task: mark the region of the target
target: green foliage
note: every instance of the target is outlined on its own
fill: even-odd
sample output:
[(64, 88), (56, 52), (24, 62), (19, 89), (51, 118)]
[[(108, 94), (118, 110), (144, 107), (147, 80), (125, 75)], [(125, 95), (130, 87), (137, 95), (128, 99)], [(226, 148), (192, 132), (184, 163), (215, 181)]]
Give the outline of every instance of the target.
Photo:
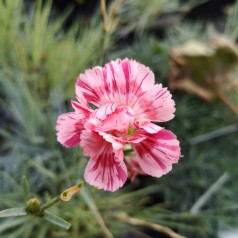
[[(24, 9), (23, 0), (0, 0), (0, 81), (1, 111), (10, 115), (12, 121), (6, 122), (0, 129), (1, 140), (0, 153), (0, 210), (16, 207), (23, 207), (29, 196), (39, 198), (43, 203), (83, 179), (84, 169), (87, 161), (79, 148), (71, 149), (62, 148), (56, 141), (55, 130), (55, 122), (58, 115), (70, 110), (66, 103), (74, 97), (74, 86), (77, 75), (100, 61), (103, 54), (107, 60), (119, 57), (131, 57), (151, 67), (155, 74), (157, 82), (165, 83), (170, 70), (169, 54), (172, 47), (178, 46), (190, 39), (197, 39), (203, 43), (207, 41), (209, 34), (215, 31), (215, 27), (190, 26), (184, 23), (172, 25), (163, 40), (159, 40), (153, 35), (148, 30), (160, 13), (183, 9), (177, 1), (143, 1), (124, 1), (107, 41), (102, 50), (103, 40), (102, 26), (98, 12), (89, 20), (76, 22), (66, 33), (62, 29), (62, 25), (70, 11), (57, 18), (52, 17), (51, 2), (43, 6), (41, 1), (36, 1), (30, 10)], [(109, 237), (129, 231), (143, 238), (143, 226), (138, 230), (126, 220), (121, 219), (118, 215), (123, 214), (150, 222), (168, 226), (183, 235), (197, 238), (216, 237), (219, 226), (227, 227), (237, 225), (236, 213), (238, 208), (236, 200), (238, 193), (236, 184), (237, 176), (237, 117), (221, 102), (208, 103), (192, 95), (182, 92), (174, 92), (173, 97), (176, 102), (176, 118), (165, 126), (174, 131), (181, 142), (184, 156), (171, 173), (159, 179), (140, 177), (132, 184), (128, 184), (118, 192), (109, 193), (85, 186), (79, 194), (74, 196), (69, 203), (61, 203), (49, 209), (51, 213), (64, 219), (72, 224), (70, 230), (64, 230), (37, 217), (11, 217), (0, 220), (0, 237), (67, 237), (74, 238)], [(236, 27), (237, 15), (233, 10), (227, 24), (230, 36), (237, 37)], [(131, 32), (135, 32), (135, 39), (128, 42), (119, 41)], [(29, 187), (23, 180), (24, 194), (19, 181), (24, 173), (29, 178)], [(224, 174), (228, 174), (227, 180), (222, 183), (216, 183)], [(192, 208), (202, 199), (202, 204), (195, 213)], [(233, 75), (237, 78), (237, 70), (234, 70)], [(58, 218), (50, 216), (56, 223)], [(210, 192), (214, 184), (216, 189)]]
[(139, 1), (129, 0), (123, 2), (121, 9), (122, 19), (121, 17), (122, 22), (126, 24), (122, 32), (123, 34), (127, 34), (132, 31), (136, 31), (138, 33), (142, 33), (146, 30), (147, 30), (160, 14), (162, 12), (166, 12), (173, 11), (177, 9), (178, 10), (179, 5), (179, 1), (175, 0), (174, 1), (164, 0), (156, 1), (158, 0), (151, 0), (149, 5), (147, 1)]

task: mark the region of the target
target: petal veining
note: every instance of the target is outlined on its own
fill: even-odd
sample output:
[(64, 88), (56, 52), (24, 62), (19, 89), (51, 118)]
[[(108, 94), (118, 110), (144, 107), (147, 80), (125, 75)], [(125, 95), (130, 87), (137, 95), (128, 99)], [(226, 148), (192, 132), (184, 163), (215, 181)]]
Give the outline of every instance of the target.
[(154, 134), (158, 132), (163, 129), (163, 128), (153, 123), (147, 122), (149, 121), (145, 121), (141, 123), (140, 122), (139, 127), (142, 128), (149, 133)]
[(179, 142), (174, 134), (170, 131), (164, 129), (155, 134), (149, 134), (145, 132), (147, 138), (140, 143), (132, 144), (132, 148), (133, 147), (137, 154), (138, 162), (143, 171), (149, 175), (156, 177), (160, 177), (164, 174), (168, 173), (172, 168), (172, 164), (178, 162), (180, 155), (180, 151)]
[(135, 114), (131, 108), (126, 106), (118, 106), (114, 103), (109, 103), (96, 110), (95, 111), (87, 122), (86, 121), (85, 127), (89, 129), (94, 131), (111, 132), (116, 131), (120, 132), (125, 133), (127, 132), (130, 125), (134, 122), (134, 118)]
[(127, 170), (126, 166), (124, 162), (116, 162), (114, 157), (114, 153), (105, 151), (104, 152), (94, 157), (91, 157), (86, 167), (84, 177), (85, 181), (91, 185), (96, 187), (99, 189), (104, 189), (104, 190), (113, 192), (117, 190), (121, 187), (123, 186), (127, 179)]
[[(124, 185), (127, 178), (127, 169), (132, 182), (137, 174), (147, 174), (155, 177), (159, 177), (167, 173), (171, 170), (174, 163), (178, 162), (180, 155), (180, 149), (179, 142), (173, 133), (153, 123), (154, 122), (164, 122), (170, 120), (174, 117), (175, 107), (175, 103), (169, 91), (160, 84), (155, 84), (155, 80), (153, 72), (147, 67), (132, 59), (125, 58), (111, 61), (103, 66), (97, 66), (87, 70), (79, 75), (76, 82), (75, 89), (77, 101), (71, 101), (74, 112), (66, 113), (58, 117), (56, 126), (57, 134), (57, 140), (67, 147), (73, 147), (79, 144), (82, 147), (84, 155), (90, 157), (89, 161), (86, 167), (84, 176), (86, 182), (100, 189), (111, 191), (115, 191)], [(134, 149), (133, 155), (131, 150)]]
[(79, 144), (80, 140), (80, 135), (82, 131), (84, 128), (84, 120), (85, 116), (82, 114), (77, 114), (74, 112), (70, 112), (61, 115), (58, 117), (56, 125), (57, 136), (57, 140), (66, 147), (73, 147)]
[(139, 121), (153, 121), (162, 122), (171, 120), (174, 116), (175, 108), (175, 103), (173, 99), (171, 98), (172, 96), (168, 90), (166, 89), (168, 88), (163, 88), (161, 84), (157, 84), (149, 91), (142, 97), (136, 102), (132, 108), (135, 111), (136, 115), (136, 120)]
[(98, 134), (98, 133), (86, 130), (83, 130), (81, 134), (81, 138), (80, 145), (82, 147), (84, 155), (87, 156), (95, 156), (98, 154), (102, 153), (103, 150), (108, 147), (108, 144), (103, 137)]
[(82, 93), (85, 99), (99, 107), (109, 102), (114, 102), (129, 106), (134, 104), (138, 99), (140, 97), (154, 86), (154, 75), (152, 71), (147, 67), (139, 63), (134, 60), (128, 59), (122, 60), (118, 59), (108, 63), (103, 67), (98, 66), (93, 68), (89, 70), (86, 70), (84, 74), (80, 74), (77, 80), (76, 86)]

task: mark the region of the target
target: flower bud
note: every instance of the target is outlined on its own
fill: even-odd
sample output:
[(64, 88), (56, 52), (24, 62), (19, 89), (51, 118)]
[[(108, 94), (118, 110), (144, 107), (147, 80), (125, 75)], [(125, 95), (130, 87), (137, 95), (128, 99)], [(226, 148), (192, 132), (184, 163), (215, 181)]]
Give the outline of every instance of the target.
[(32, 198), (26, 202), (26, 209), (27, 213), (34, 215), (37, 215), (40, 211), (41, 205), (40, 201), (36, 198)]

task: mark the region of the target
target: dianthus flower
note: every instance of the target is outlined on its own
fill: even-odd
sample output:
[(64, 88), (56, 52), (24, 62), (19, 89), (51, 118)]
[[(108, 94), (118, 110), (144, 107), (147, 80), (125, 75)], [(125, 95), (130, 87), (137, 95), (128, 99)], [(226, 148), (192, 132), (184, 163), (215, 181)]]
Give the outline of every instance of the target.
[[(131, 59), (118, 59), (108, 63), (103, 67), (97, 66), (80, 74), (76, 82), (76, 97), (78, 101), (70, 101), (75, 112), (69, 112), (59, 116), (57, 122), (56, 128), (58, 141), (66, 147), (73, 147), (79, 145), (82, 147), (84, 155), (90, 157), (85, 170), (84, 178), (86, 182), (95, 187), (109, 191), (114, 191), (123, 186), (127, 179), (127, 167), (130, 174), (133, 170), (133, 179), (136, 172), (158, 177), (169, 172), (172, 168), (172, 164), (178, 162), (180, 155), (180, 151), (179, 142), (176, 137), (172, 132), (157, 125), (151, 122), (164, 122), (170, 120), (174, 117), (175, 108), (175, 104), (171, 97), (170, 92), (160, 84), (155, 84), (154, 74), (149, 68)], [(133, 156), (133, 160), (129, 161), (130, 157), (128, 156), (125, 161), (123, 148), (129, 145), (134, 151), (137, 156)]]

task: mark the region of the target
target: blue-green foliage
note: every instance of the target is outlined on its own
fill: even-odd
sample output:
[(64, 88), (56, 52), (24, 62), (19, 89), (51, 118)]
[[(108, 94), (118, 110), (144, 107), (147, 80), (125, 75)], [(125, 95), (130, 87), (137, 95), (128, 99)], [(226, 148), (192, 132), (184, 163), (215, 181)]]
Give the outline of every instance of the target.
[[(2, 115), (8, 115), (7, 120), (2, 120), (0, 130), (0, 210), (8, 208), (24, 206), (24, 195), (21, 188), (20, 179), (24, 173), (28, 177), (32, 195), (45, 202), (83, 179), (83, 174), (87, 158), (84, 157), (80, 148), (66, 149), (57, 143), (55, 133), (55, 123), (58, 115), (71, 110), (68, 101), (74, 98), (74, 86), (77, 75), (93, 65), (97, 65), (102, 55), (102, 28), (98, 12), (86, 23), (79, 20), (65, 33), (61, 27), (70, 10), (59, 18), (52, 18), (52, 10), (50, 2), (43, 6), (41, 1), (35, 1), (31, 8), (26, 11), (22, 0), (0, 0), (0, 111)], [(173, 96), (176, 102), (176, 118), (166, 124), (166, 128), (173, 130), (181, 141), (183, 157), (170, 174), (160, 179), (140, 177), (132, 184), (128, 184), (118, 192), (112, 193), (97, 190), (86, 185), (81, 193), (73, 197), (69, 203), (58, 204), (49, 210), (73, 224), (67, 232), (39, 218), (17, 217), (0, 220), (0, 237), (38, 237), (66, 237), (75, 238), (110, 237), (108, 230), (115, 235), (130, 231), (143, 238), (143, 228), (133, 226), (122, 220), (118, 214), (126, 213), (130, 216), (167, 226), (188, 237), (216, 237), (218, 226), (225, 227), (237, 225), (236, 213), (238, 208), (237, 201), (238, 190), (235, 182), (238, 177), (237, 117), (221, 102), (208, 103), (194, 96), (181, 92), (175, 92)], [(132, 57), (151, 67), (155, 74), (157, 82), (166, 83), (165, 79), (170, 69), (169, 60), (169, 52), (171, 47), (182, 38), (176, 28), (173, 34), (173, 44), (169, 41), (157, 39), (146, 31), (148, 25), (160, 11), (175, 9), (179, 6), (178, 2), (171, 4), (171, 1), (152, 1), (150, 8), (131, 0), (122, 6), (117, 22), (128, 20), (124, 33), (135, 31), (136, 38), (132, 43), (120, 42), (122, 29), (120, 23), (113, 28), (106, 46), (106, 59), (121, 57)], [(191, 210), (194, 205), (224, 174), (229, 174), (226, 182), (217, 185), (215, 192), (210, 195), (195, 214)], [(138, 27), (135, 23), (141, 8), (146, 9)], [(216, 132), (220, 128), (224, 128), (223, 133)], [(203, 135), (202, 140), (196, 140), (199, 135)], [(188, 35), (197, 35), (191, 31)], [(211, 138), (209, 132), (214, 132)], [(160, 7), (157, 12), (155, 6)], [(229, 129), (232, 123), (233, 129)]]

